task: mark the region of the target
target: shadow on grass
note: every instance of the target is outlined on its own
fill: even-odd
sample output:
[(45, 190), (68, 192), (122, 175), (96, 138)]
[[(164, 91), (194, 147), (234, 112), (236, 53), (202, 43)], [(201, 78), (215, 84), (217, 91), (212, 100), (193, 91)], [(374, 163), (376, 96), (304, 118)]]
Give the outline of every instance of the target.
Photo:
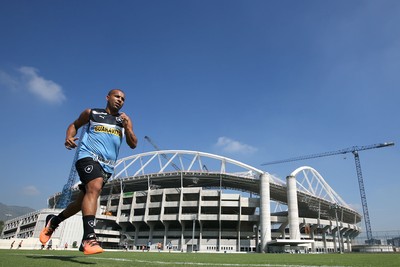
[(25, 257), (36, 260), (40, 259), (41, 260), (58, 260), (66, 262), (77, 263), (77, 264), (90, 265), (95, 264), (97, 263), (82, 261), (80, 261), (76, 258), (80, 258), (76, 256), (69, 256), (43, 255), (38, 255), (36, 256), (30, 255)]

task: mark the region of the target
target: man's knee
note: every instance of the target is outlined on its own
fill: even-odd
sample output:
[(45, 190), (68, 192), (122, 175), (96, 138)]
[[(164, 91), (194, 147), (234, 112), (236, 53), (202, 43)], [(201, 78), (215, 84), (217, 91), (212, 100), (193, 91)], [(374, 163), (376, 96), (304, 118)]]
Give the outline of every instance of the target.
[(103, 178), (97, 178), (90, 181), (90, 182), (86, 184), (86, 194), (100, 194), (101, 191), (103, 186)]

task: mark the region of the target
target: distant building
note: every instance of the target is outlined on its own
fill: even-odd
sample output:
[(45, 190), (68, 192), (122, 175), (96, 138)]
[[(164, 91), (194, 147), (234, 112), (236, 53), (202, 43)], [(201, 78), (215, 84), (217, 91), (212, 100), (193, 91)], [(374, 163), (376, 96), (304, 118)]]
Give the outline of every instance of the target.
[[(25, 239), (23, 248), (28, 248), (41, 249), (41, 244), (39, 241), (39, 235), (42, 229), (45, 225), (45, 220), (47, 215), (60, 212), (62, 210), (47, 209), (43, 209), (6, 221), (1, 235), (1, 239), (14, 240), (18, 240)], [(62, 247), (66, 243), (72, 244), (75, 240), (79, 245), (83, 234), (81, 213), (80, 213), (60, 224), (60, 225), (52, 236), (52, 242), (53, 248), (58, 247)], [(2, 242), (0, 242), (0, 247), (2, 247)]]
[(400, 237), (394, 237), (396, 238), (388, 239), (387, 242), (388, 244), (396, 247), (400, 247)]

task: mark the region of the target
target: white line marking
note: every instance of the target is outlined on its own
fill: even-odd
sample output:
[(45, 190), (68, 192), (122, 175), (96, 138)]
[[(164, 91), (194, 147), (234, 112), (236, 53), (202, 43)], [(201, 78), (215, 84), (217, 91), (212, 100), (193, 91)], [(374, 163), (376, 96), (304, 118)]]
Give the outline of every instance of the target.
[(129, 262), (148, 263), (153, 264), (174, 265), (183, 265), (204, 266), (239, 266), (260, 267), (352, 267), (350, 266), (339, 266), (317, 265), (319, 266), (313, 265), (297, 265), (289, 264), (291, 265), (279, 264), (246, 264), (224, 263), (210, 263), (188, 262), (173, 262), (155, 261), (151, 261), (134, 259), (132, 260), (120, 258), (106, 258), (92, 257), (92, 258), (100, 260), (126, 261)]
[[(260, 267), (352, 267), (350, 266), (342, 266), (334, 265), (336, 266), (320, 265), (302, 265), (288, 264), (290, 265), (282, 264), (246, 264), (224, 263), (210, 263), (188, 262), (174, 262), (154, 261), (140, 260), (136, 259), (114, 258), (108, 258), (96, 257), (90, 256), (91, 258), (99, 260), (105, 260), (125, 262), (135, 262), (142, 263), (170, 265), (181, 265), (204, 266), (233, 266), (237, 267), (237, 266)], [(67, 258), (72, 256), (55, 255), (47, 254), (26, 254), (24, 255), (37, 256), (41, 256), (59, 258), (63, 258), (63, 257)], [(19, 255), (18, 253), (13, 255)]]

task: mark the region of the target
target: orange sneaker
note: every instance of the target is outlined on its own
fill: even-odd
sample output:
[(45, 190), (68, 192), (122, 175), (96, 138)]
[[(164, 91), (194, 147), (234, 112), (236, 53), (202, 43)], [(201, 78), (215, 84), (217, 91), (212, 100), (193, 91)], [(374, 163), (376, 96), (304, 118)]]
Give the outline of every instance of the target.
[(39, 237), (40, 242), (44, 245), (48, 242), (51, 237), (53, 233), (57, 227), (51, 226), (51, 219), (56, 216), (54, 215), (48, 215), (46, 218), (46, 224), (44, 228), (42, 230)]
[(83, 240), (81, 246), (85, 255), (88, 255), (101, 253), (104, 251), (100, 246), (96, 239), (89, 239), (87, 240)]

